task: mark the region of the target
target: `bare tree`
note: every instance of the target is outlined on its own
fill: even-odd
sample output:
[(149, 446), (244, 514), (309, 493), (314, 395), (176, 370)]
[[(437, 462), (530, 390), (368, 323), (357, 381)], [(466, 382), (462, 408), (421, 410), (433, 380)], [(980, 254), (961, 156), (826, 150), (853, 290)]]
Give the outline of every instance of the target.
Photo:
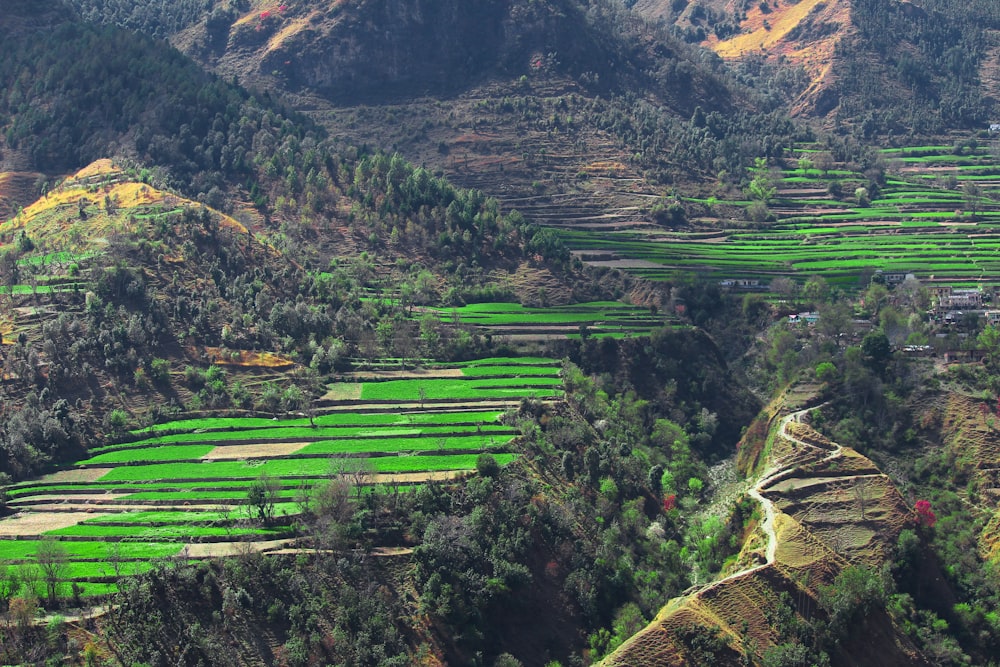
[(963, 187), (963, 191), (966, 207), (971, 213), (972, 218), (975, 219), (980, 206), (980, 201), (983, 196), (983, 189), (979, 185), (971, 181), (967, 181)]
[(360, 500), (364, 487), (369, 486), (374, 478), (375, 472), (374, 466), (368, 458), (350, 458), (344, 460), (342, 471), (342, 475), (346, 476), (355, 492), (356, 498)]
[(45, 539), (40, 542), (36, 554), (36, 559), (45, 583), (49, 604), (54, 606), (58, 599), (58, 591), (60, 582), (64, 579), (68, 568), (68, 551), (62, 543), (52, 539)]
[(866, 520), (866, 509), (871, 496), (869, 485), (869, 479), (862, 477), (856, 477), (853, 484), (853, 490), (854, 496), (857, 501), (860, 512), (861, 520)]
[(275, 506), (278, 498), (279, 486), (278, 481), (263, 472), (259, 478), (252, 483), (248, 491), (246, 501), (247, 510), (251, 518), (255, 519), (261, 524), (267, 526), (272, 525), (274, 518)]
[(831, 154), (827, 152), (817, 153), (814, 159), (814, 166), (822, 171), (824, 176), (828, 176), (829, 172), (834, 168), (835, 163)]

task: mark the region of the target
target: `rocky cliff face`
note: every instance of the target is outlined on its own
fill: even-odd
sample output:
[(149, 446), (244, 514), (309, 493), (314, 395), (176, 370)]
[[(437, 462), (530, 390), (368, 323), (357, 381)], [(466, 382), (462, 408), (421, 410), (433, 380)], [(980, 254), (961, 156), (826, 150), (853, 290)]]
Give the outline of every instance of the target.
[(237, 17), (229, 27), (204, 24), (179, 41), (207, 45), (201, 54), (219, 70), (236, 74), (242, 79), (272, 79), (291, 89), (308, 89), (338, 103), (374, 98), (381, 100), (431, 94), (446, 94), (494, 74), (519, 75), (537, 69), (561, 67), (598, 73), (610, 66), (607, 56), (602, 58), (582, 9), (572, 0), (545, 3), (522, 0), (364, 0), (339, 2), (259, 10)]

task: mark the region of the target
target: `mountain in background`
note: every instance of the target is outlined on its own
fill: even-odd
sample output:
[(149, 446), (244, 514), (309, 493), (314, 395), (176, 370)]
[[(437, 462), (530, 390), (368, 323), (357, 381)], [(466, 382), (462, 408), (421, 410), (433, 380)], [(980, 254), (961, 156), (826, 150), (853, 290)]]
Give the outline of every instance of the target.
[[(829, 127), (850, 128), (865, 137), (890, 134), (923, 136), (943, 132), (947, 127), (981, 128), (995, 117), (998, 93), (1000, 11), (995, 3), (981, 0), (960, 3), (941, 0), (890, 1), (860, 0), (824, 0), (740, 2), (721, 0), (638, 0), (635, 11), (672, 26), (689, 41), (702, 44), (729, 61), (762, 61), (784, 67), (801, 67), (806, 78), (789, 110), (799, 117), (820, 119)], [(783, 85), (778, 81), (761, 79), (759, 85)]]

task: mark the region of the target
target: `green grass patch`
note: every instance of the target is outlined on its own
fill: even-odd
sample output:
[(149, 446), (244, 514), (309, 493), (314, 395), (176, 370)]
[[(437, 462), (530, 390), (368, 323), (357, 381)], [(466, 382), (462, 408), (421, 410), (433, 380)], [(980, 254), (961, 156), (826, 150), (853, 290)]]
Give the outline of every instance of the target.
[[(314, 416), (314, 423), (318, 426), (362, 426), (436, 424), (468, 424), (487, 423), (496, 421), (502, 413), (498, 411), (489, 411), (423, 412), (417, 411), (386, 413), (360, 413), (336, 412)], [(293, 427), (310, 427), (309, 418), (281, 420), (258, 418), (230, 417), (176, 420), (132, 432), (137, 435), (151, 435), (166, 432), (189, 432), (200, 431), (207, 432), (228, 430), (239, 431)]]
[[(331, 461), (327, 458), (306, 459), (272, 459), (250, 465), (246, 462), (221, 462), (154, 464), (120, 467), (108, 472), (100, 481), (114, 482), (118, 481), (224, 479), (240, 478), (254, 480), (264, 473), (274, 477), (323, 477), (331, 471)], [(476, 454), (463, 455), (437, 455), (372, 457), (365, 460), (374, 472), (400, 472), (474, 469)], [(189, 499), (195, 495), (202, 498), (212, 497), (210, 493), (188, 493)], [(496, 458), (509, 457), (506, 461), (513, 460), (513, 455), (499, 454)]]
[(79, 524), (74, 526), (48, 531), (45, 535), (83, 537), (101, 539), (135, 538), (153, 542), (166, 541), (177, 541), (186, 542), (206, 537), (226, 537), (239, 538), (249, 536), (261, 537), (263, 539), (275, 539), (294, 536), (294, 531), (287, 527), (267, 528), (196, 526), (187, 524), (156, 526), (114, 526)]
[(514, 379), (474, 379), (466, 380), (454, 379), (398, 380), (373, 383), (364, 383), (362, 390), (362, 399), (367, 400), (392, 401), (418, 401), (422, 398), (429, 400), (503, 398), (532, 396), (537, 397), (555, 396), (559, 394), (560, 379), (547, 377), (527, 377)]
[[(182, 546), (175, 544), (168, 544), (144, 541), (122, 541), (117, 543), (96, 541), (66, 541), (61, 543), (65, 548), (70, 560), (94, 560), (107, 561), (114, 558), (125, 559), (149, 559), (170, 557), (179, 553)], [(0, 540), (0, 561), (25, 560), (33, 560), (41, 542), (37, 540)]]
[(130, 463), (140, 461), (146, 462), (188, 460), (199, 459), (216, 448), (212, 445), (184, 445), (182, 446), (166, 446), (122, 449), (97, 455), (86, 461), (87, 465)]

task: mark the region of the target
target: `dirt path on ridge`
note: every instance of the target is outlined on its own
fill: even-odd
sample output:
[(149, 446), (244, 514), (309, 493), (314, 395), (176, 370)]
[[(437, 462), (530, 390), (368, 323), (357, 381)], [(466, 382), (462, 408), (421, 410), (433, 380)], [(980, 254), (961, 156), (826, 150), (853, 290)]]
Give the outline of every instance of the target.
[[(777, 535), (774, 527), (776, 511), (774, 503), (761, 492), (787, 472), (783, 461), (777, 461), (767, 468), (750, 487), (748, 494), (760, 504), (764, 513), (764, 520), (760, 525), (767, 538), (764, 562), (739, 571), (695, 589), (686, 591), (685, 594), (703, 594), (729, 581), (749, 575), (774, 563), (776, 558), (777, 546)], [(816, 445), (802, 440), (791, 434), (787, 426), (793, 422), (799, 422), (802, 416), (822, 406), (821, 405), (794, 412), (782, 418), (780, 435), (792, 442), (806, 448), (819, 449)], [(835, 447), (822, 461), (824, 462), (840, 456), (843, 448), (837, 443)]]

